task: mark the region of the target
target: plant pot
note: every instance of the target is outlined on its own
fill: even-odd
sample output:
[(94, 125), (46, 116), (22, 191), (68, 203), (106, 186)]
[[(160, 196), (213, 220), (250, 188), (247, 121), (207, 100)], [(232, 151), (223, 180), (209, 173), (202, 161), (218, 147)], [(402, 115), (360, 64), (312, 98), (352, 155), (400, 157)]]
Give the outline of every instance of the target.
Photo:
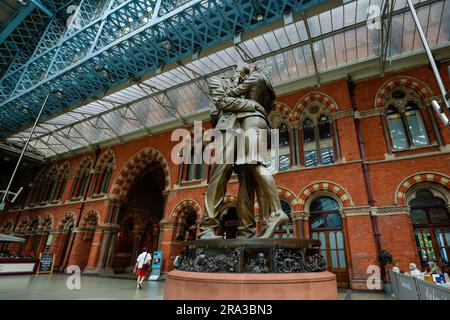
[(384, 283), (383, 286), (384, 292), (388, 294), (392, 294), (392, 288), (390, 283)]

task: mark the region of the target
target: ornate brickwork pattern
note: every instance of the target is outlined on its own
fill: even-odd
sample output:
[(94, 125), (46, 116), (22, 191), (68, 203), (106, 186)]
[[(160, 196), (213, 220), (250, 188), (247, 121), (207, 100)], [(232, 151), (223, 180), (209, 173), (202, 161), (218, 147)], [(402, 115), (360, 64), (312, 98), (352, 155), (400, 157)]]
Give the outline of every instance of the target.
[(342, 187), (332, 182), (326, 181), (322, 181), (311, 184), (303, 189), (299, 196), (299, 209), (296, 211), (305, 211), (305, 203), (309, 196), (314, 193), (318, 191), (325, 191), (336, 194), (340, 199), (344, 207), (349, 207), (353, 205), (353, 203), (347, 191)]
[(383, 108), (382, 102), (384, 97), (390, 90), (396, 86), (401, 86), (408, 87), (417, 91), (423, 100), (432, 96), (432, 92), (430, 88), (426, 84), (419, 80), (412, 77), (402, 76), (396, 76), (391, 78), (382, 85), (378, 91), (375, 97), (375, 108)]
[(192, 210), (196, 212), (197, 216), (197, 219), (200, 220), (202, 216), (202, 211), (200, 206), (198, 202), (192, 199), (187, 199), (180, 202), (175, 206), (170, 215), (170, 221), (175, 221), (179, 218), (183, 216), (188, 210)]
[(164, 171), (165, 175), (165, 190), (167, 191), (170, 187), (170, 173), (169, 166), (165, 158), (158, 150), (148, 147), (135, 154), (127, 163), (126, 163), (119, 175), (116, 179), (111, 190), (111, 197), (114, 198), (125, 199), (129, 189), (137, 176), (147, 168), (149, 164), (155, 161), (159, 163)]
[(406, 205), (406, 194), (409, 188), (418, 183), (423, 182), (434, 182), (442, 185), (448, 190), (450, 190), (450, 177), (440, 173), (426, 172), (422, 173), (418, 173), (408, 177), (399, 185), (395, 193), (395, 204), (400, 205)]
[(338, 110), (338, 107), (335, 101), (329, 96), (323, 93), (319, 92), (311, 92), (301, 98), (297, 103), (291, 117), (290, 121), (299, 121), (302, 110), (311, 102), (314, 101), (318, 102), (328, 108), (330, 112), (334, 112)]

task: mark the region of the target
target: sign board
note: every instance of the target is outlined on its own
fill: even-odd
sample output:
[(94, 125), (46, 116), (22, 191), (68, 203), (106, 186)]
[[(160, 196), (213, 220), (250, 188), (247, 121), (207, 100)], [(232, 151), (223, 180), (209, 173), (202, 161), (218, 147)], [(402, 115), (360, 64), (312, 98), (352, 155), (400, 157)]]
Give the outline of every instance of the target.
[(449, 288), (419, 279), (417, 279), (417, 283), (419, 292), (420, 299), (423, 300), (450, 300), (450, 286)]
[(411, 276), (397, 273), (394, 275), (396, 276), (398, 289), (399, 290), (398, 297), (399, 300), (419, 300), (416, 284), (415, 278)]
[(0, 275), (30, 274), (34, 273), (36, 263), (29, 262), (31, 263), (0, 263)]
[(40, 259), (37, 273), (40, 274), (51, 273), (49, 274), (53, 273), (54, 261), (54, 254), (52, 253), (41, 253), (40, 255)]
[(150, 276), (148, 280), (157, 280), (160, 278), (161, 274), (162, 264), (163, 260), (163, 256), (162, 251), (156, 251), (153, 253), (152, 264), (152, 268)]

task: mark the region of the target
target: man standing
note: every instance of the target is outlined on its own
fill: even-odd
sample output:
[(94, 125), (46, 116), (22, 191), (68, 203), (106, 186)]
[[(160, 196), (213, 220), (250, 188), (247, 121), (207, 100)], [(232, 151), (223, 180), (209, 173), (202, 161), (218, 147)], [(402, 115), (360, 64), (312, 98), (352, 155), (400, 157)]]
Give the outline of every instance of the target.
[(148, 274), (148, 270), (150, 269), (151, 256), (152, 255), (146, 251), (148, 251), (147, 247), (143, 248), (143, 252), (137, 257), (136, 264), (134, 270), (134, 272), (137, 276), (137, 287), (138, 289), (142, 289), (142, 283)]

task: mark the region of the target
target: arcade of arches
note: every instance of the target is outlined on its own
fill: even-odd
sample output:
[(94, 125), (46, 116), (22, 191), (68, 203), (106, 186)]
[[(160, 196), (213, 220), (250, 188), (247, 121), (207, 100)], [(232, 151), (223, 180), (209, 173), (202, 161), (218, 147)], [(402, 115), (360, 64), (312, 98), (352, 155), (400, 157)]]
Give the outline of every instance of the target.
[[(427, 68), (418, 67), (398, 74), (357, 81), (353, 87), (344, 79), (281, 96), (269, 118), (273, 127), (281, 129), (280, 170), (275, 176), (283, 209), (291, 218), (274, 233), (275, 238), (316, 238), (321, 240), (321, 249), (330, 271), (336, 274), (339, 286), (366, 290), (367, 266), (376, 265), (378, 249), (388, 250), (404, 271), (412, 261), (424, 270), (427, 261), (436, 261), (443, 270), (450, 271), (450, 129), (440, 125), (431, 108), (430, 100), (438, 91)], [(23, 244), (0, 245), (0, 250), (28, 255), (47, 251), (55, 254), (55, 270), (63, 272), (68, 265), (76, 264), (86, 273), (130, 273), (136, 256), (143, 247), (163, 251), (163, 272), (171, 271), (173, 260), (183, 247), (183, 241), (195, 239), (197, 235), (197, 223), (204, 214), (204, 194), (210, 177), (210, 166), (203, 164), (190, 168), (170, 162), (171, 150), (176, 143), (170, 140), (171, 132), (162, 132), (114, 145), (109, 148), (56, 160), (45, 167), (28, 168), (20, 181), (26, 187), (20, 198), (0, 213), (0, 232), (27, 238)], [(217, 233), (233, 239), (237, 231), (236, 198), (238, 190), (237, 178), (233, 176), (229, 182)], [(255, 207), (255, 220), (259, 223), (258, 207)]]

